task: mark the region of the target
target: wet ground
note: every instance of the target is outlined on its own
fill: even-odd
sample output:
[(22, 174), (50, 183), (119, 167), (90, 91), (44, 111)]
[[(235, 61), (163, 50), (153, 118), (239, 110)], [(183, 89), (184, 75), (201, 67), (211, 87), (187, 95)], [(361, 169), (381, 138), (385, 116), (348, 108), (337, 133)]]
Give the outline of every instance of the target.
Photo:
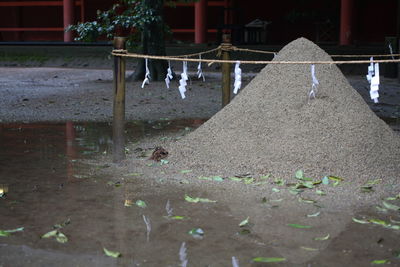
[[(318, 196), (314, 188), (308, 193), (319, 202), (299, 201), (298, 196), (282, 192), (287, 190), (277, 182), (269, 181), (263, 198), (251, 194), (254, 187), (261, 187), (255, 183), (214, 177), (212, 181), (207, 181), (215, 190), (206, 191), (188, 179), (176, 178), (179, 182), (173, 184), (164, 182), (162, 167), (147, 159), (155, 141), (168, 138), (178, 139), (201, 124), (203, 120), (164, 121), (137, 121), (128, 124), (129, 148), (141, 146), (143, 150), (127, 151), (129, 157), (136, 157), (149, 167), (148, 174), (138, 167), (137, 171), (110, 175), (107, 169), (118, 168), (110, 159), (111, 143), (111, 126), (107, 123), (68, 123), (0, 124), (0, 187), (8, 192), (0, 200), (0, 230), (24, 229), (6, 236), (0, 236), (0, 266), (185, 266), (184, 259), (189, 260), (186, 266), (369, 266), (384, 263), (400, 267), (400, 215), (395, 206), (382, 206), (382, 201), (361, 203), (357, 209), (331, 208), (336, 203), (328, 203), (329, 196)], [(244, 183), (240, 190), (249, 191), (248, 197), (241, 198), (223, 191), (229, 190), (231, 183)], [(185, 195), (207, 199), (218, 202), (194, 203), (185, 200)], [(69, 240), (54, 237), (40, 238), (45, 234), (55, 229)], [(121, 257), (115, 258), (104, 255), (104, 248), (122, 253)], [(393, 196), (385, 202), (398, 206), (400, 196)], [(190, 235), (188, 231), (199, 228), (205, 233), (199, 236)], [(279, 263), (257, 263), (261, 261), (283, 261)], [(386, 186), (375, 180), (373, 186)], [(339, 185), (331, 190), (341, 190)], [(372, 189), (364, 194), (374, 194)], [(240, 264), (234, 265), (232, 257)], [(179, 174), (185, 178), (185, 170)]]

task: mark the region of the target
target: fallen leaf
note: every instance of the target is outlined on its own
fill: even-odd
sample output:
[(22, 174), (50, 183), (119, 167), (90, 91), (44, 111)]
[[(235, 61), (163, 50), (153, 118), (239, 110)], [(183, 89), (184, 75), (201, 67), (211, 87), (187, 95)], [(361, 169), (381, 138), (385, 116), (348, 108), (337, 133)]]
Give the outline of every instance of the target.
[(316, 217), (320, 215), (320, 211), (316, 212), (317, 213), (307, 215), (307, 217)]
[(363, 220), (357, 219), (353, 217), (352, 220), (357, 223), (363, 224), (367, 224), (370, 222)]
[(313, 239), (317, 241), (321, 241), (328, 240), (330, 238), (330, 234), (325, 235), (327, 236), (321, 237), (317, 237)]
[(239, 223), (239, 227), (242, 227), (248, 224), (249, 222), (249, 217), (247, 217), (247, 218)]
[(137, 200), (136, 203), (137, 206), (142, 208), (146, 208), (147, 206), (147, 204), (142, 200)]
[(295, 228), (304, 229), (308, 229), (313, 227), (311, 226), (305, 225), (295, 224), (286, 224), (289, 226)]
[(315, 200), (307, 199), (305, 199), (300, 197), (298, 198), (299, 202), (305, 202), (303, 203), (313, 204), (317, 202)]
[(180, 171), (182, 174), (186, 174), (192, 172), (192, 170), (182, 170)]
[(329, 184), (329, 178), (326, 176), (325, 175), (322, 179), (322, 184), (327, 185)]
[(385, 201), (382, 202), (384, 207), (388, 209), (398, 211), (400, 210), (400, 206), (395, 205), (387, 202)]
[(275, 192), (280, 192), (280, 190), (276, 188), (272, 188), (272, 191)]
[(316, 190), (316, 194), (321, 195), (319, 196), (323, 196), (327, 194), (326, 193), (320, 190)]
[(298, 170), (297, 172), (296, 170), (295, 177), (298, 179), (303, 179), (304, 178), (304, 174), (302, 170)]
[(121, 257), (121, 253), (120, 252), (112, 251), (109, 250), (103, 247), (103, 250), (106, 256), (107, 256), (115, 258)]
[(386, 259), (382, 260), (375, 260), (371, 261), (371, 264), (386, 264), (390, 263), (390, 261)]
[(301, 248), (308, 251), (318, 251), (318, 249), (314, 248), (306, 247), (302, 246), (299, 248)]
[(257, 258), (253, 258), (253, 262), (271, 263), (282, 262), (287, 260), (285, 258), (273, 257), (255, 257)]
[(218, 201), (216, 201), (204, 198), (198, 198), (200, 197), (193, 198), (187, 195), (185, 195), (185, 199), (187, 202), (196, 203), (202, 202), (203, 203), (214, 203)]

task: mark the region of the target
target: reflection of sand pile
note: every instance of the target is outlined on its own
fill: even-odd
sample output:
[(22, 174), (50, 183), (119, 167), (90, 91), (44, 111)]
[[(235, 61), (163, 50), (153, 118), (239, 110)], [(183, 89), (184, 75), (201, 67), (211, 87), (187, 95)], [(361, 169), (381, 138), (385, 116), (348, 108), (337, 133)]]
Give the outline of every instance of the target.
[[(317, 98), (308, 102), (308, 95), (311, 85), (310, 65), (294, 65), (270, 64), (227, 106), (193, 133), (170, 149), (171, 161), (186, 167), (200, 170), (206, 173), (214, 173), (230, 175), (248, 172), (267, 173), (285, 177), (292, 176), (296, 169), (303, 169), (307, 175), (318, 177), (325, 175), (335, 175), (360, 180), (398, 177), (400, 172), (400, 140), (385, 123), (373, 113), (335, 65), (316, 65), (316, 75), (320, 84), (318, 89)], [(289, 44), (280, 51), (274, 60), (303, 61), (308, 60), (331, 61), (330, 56), (317, 46), (303, 37)]]

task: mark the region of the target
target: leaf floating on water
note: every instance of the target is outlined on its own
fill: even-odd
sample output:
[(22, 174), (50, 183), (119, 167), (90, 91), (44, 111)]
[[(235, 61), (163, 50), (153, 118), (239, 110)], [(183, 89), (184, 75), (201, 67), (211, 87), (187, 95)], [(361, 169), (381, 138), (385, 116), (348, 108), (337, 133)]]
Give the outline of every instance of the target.
[(295, 224), (286, 224), (289, 226), (294, 228), (305, 229), (309, 229), (313, 227), (311, 226), (305, 225)]
[(375, 260), (371, 261), (371, 264), (377, 264), (375, 265), (382, 264), (386, 264), (390, 263), (390, 261), (386, 259), (382, 260)]
[(247, 218), (239, 223), (239, 227), (241, 227), (246, 226), (249, 222), (249, 217), (247, 217)]
[(191, 173), (193, 171), (191, 170), (181, 170), (180, 172), (183, 174)]
[(193, 198), (188, 195), (185, 195), (185, 199), (187, 202), (196, 203), (200, 203), (198, 202), (205, 203), (214, 203), (218, 201), (211, 200), (206, 198), (198, 198), (200, 197)]
[(318, 251), (318, 249), (314, 248), (306, 247), (302, 246), (299, 248), (309, 251)]
[(322, 237), (318, 237), (314, 238), (314, 240), (319, 241), (324, 241), (329, 239), (330, 238), (330, 234), (325, 235), (327, 236)]
[(147, 206), (147, 204), (142, 200), (137, 200), (136, 203), (137, 206), (142, 208), (146, 208)]
[(307, 215), (307, 217), (316, 217), (320, 215), (320, 211), (316, 212), (317, 213)]
[(387, 202), (385, 201), (382, 202), (385, 208), (392, 210), (398, 211), (400, 210), (400, 206), (395, 205)]
[(121, 253), (116, 251), (111, 251), (105, 248), (103, 248), (103, 250), (106, 256), (112, 257), (115, 258), (121, 257)]
[(273, 257), (255, 257), (257, 258), (253, 258), (253, 262), (271, 263), (283, 262), (287, 260), (285, 258)]
[(353, 217), (352, 220), (357, 223), (362, 224), (368, 224), (369, 222), (364, 220), (358, 219)]

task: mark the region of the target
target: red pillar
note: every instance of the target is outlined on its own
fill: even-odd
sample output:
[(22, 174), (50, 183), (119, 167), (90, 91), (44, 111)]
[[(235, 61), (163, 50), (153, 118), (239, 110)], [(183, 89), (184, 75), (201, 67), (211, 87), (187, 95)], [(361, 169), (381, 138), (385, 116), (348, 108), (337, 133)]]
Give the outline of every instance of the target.
[(340, 45), (351, 45), (352, 43), (353, 36), (352, 29), (352, 18), (354, 1), (352, 0), (341, 0), (341, 5), (340, 26)]
[[(64, 29), (70, 25), (74, 24), (74, 0), (63, 0), (63, 23)], [(64, 42), (69, 42), (73, 41), (72, 32), (64, 32)]]
[(199, 1), (195, 3), (195, 43), (198, 44), (202, 43), (206, 43), (207, 39), (207, 0), (199, 0)]

